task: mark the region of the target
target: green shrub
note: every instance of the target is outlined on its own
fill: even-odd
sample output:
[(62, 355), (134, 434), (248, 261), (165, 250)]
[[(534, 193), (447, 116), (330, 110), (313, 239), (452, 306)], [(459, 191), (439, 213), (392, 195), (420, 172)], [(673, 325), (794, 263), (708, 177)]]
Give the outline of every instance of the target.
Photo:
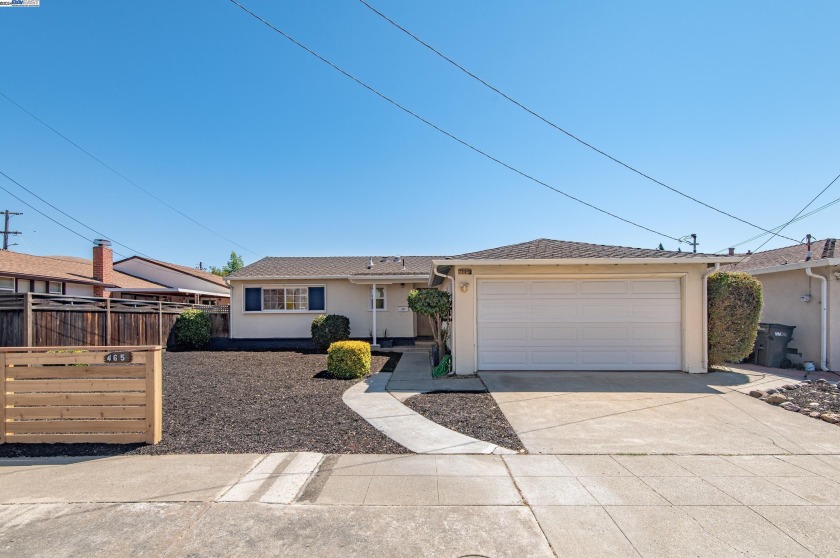
[(328, 349), (327, 370), (333, 377), (344, 379), (360, 378), (370, 373), (371, 365), (371, 347), (369, 343), (362, 341), (338, 341), (331, 344)]
[(763, 300), (761, 283), (749, 274), (740, 272), (718, 272), (709, 276), (708, 284), (709, 367), (726, 361), (737, 362), (748, 356), (754, 348)]
[(174, 326), (174, 340), (176, 347), (183, 349), (199, 349), (205, 347), (209, 342), (211, 334), (211, 320), (208, 314), (196, 309), (188, 309), (179, 315)]
[(350, 336), (350, 323), (348, 318), (342, 315), (330, 314), (332, 315), (319, 315), (315, 317), (311, 325), (311, 333), (312, 339), (316, 346), (320, 350), (327, 350), (333, 342), (347, 340)]

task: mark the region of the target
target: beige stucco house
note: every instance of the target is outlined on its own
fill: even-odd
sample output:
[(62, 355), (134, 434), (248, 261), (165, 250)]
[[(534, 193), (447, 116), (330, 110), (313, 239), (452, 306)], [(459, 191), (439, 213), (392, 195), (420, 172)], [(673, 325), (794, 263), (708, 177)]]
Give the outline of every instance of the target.
[(227, 276), (231, 291), (230, 336), (235, 339), (302, 339), (311, 337), (311, 322), (319, 314), (340, 314), (349, 317), (352, 337), (367, 338), (375, 334), (378, 341), (382, 337), (409, 339), (431, 335), (427, 319), (419, 319), (408, 309), (407, 295), (414, 288), (428, 288), (432, 257), (428, 256), (360, 257), (266, 257)]
[(810, 256), (807, 245), (803, 244), (755, 253), (743, 262), (729, 269), (736, 271), (744, 271), (753, 275), (762, 283), (764, 302), (761, 321), (796, 326), (790, 346), (798, 350), (798, 354), (789, 356), (797, 364), (806, 361), (813, 361), (818, 368), (822, 363), (827, 369), (840, 367), (840, 254), (836, 254), (836, 238), (812, 242)]
[(450, 340), (455, 372), (468, 375), (479, 370), (678, 370), (704, 373), (707, 369), (705, 295), (705, 278), (717, 264), (734, 262), (732, 257), (609, 246), (541, 239), (452, 257), (411, 257), (400, 260), (376, 258), (265, 258), (231, 275), (231, 336), (235, 338), (308, 338), (312, 318), (319, 313), (337, 313), (349, 316), (353, 337), (367, 337), (372, 321), (372, 296), (385, 298), (376, 314), (379, 329), (387, 327), (392, 338), (421, 336), (426, 321), (408, 311), (406, 297), (411, 288), (432, 287), (449, 290), (453, 297), (452, 335)]

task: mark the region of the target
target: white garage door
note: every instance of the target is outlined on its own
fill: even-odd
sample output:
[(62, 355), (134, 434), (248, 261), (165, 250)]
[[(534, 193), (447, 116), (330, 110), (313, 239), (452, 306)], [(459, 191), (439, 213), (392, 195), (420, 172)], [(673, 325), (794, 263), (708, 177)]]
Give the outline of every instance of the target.
[(628, 279), (494, 280), (478, 280), (477, 292), (478, 370), (681, 370), (681, 304), (680, 281), (676, 279)]

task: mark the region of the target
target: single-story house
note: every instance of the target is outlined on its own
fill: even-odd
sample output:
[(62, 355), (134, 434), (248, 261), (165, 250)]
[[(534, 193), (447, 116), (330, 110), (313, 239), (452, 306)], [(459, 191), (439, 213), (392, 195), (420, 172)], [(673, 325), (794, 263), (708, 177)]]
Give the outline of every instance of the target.
[(422, 335), (425, 320), (412, 315), (405, 302), (410, 288), (429, 287), (447, 289), (453, 296), (452, 336), (450, 340), (455, 372), (468, 375), (479, 370), (679, 370), (699, 373), (707, 371), (705, 278), (718, 264), (735, 262), (733, 257), (538, 239), (533, 241), (447, 257), (369, 258), (365, 257), (265, 258), (227, 277), (231, 286), (231, 338), (308, 338), (312, 318), (319, 313), (346, 314), (351, 320), (351, 336), (366, 337), (375, 315), (378, 328), (388, 328), (389, 337), (412, 337)]
[(311, 338), (311, 320), (320, 313), (339, 314), (349, 317), (352, 337), (360, 338), (372, 337), (375, 332), (377, 338), (414, 338), (432, 335), (428, 319), (418, 318), (408, 309), (407, 296), (412, 289), (429, 287), (432, 256), (360, 257), (266, 257), (233, 273), (226, 278), (231, 288), (230, 338), (249, 339), (263, 339), (267, 338), (296, 339)]
[(822, 364), (827, 368), (840, 366), (840, 255), (837, 251), (836, 239), (831, 238), (812, 242), (810, 255), (806, 243), (755, 253), (742, 263), (728, 269), (750, 273), (762, 283), (764, 304), (760, 321), (796, 326), (790, 346), (797, 349), (798, 355), (791, 355), (791, 360), (798, 364), (805, 361), (813, 361), (818, 367)]
[(223, 279), (207, 272), (145, 258), (135, 257), (113, 263), (112, 252), (108, 241), (98, 239), (92, 251), (92, 259), (67, 256), (39, 256), (14, 252), (6, 250), (0, 251), (0, 293), (24, 293), (28, 292), (70, 296), (103, 297), (173, 302), (212, 304), (229, 304), (229, 289)]

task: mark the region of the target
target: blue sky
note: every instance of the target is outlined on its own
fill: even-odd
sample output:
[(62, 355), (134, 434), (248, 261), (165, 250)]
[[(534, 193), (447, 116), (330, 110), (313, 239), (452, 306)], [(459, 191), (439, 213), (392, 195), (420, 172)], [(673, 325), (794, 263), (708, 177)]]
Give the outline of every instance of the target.
[[(251, 262), (263, 255), (331, 255), (454, 254), (542, 237), (598, 243), (676, 249), (678, 243), (596, 213), (493, 163), (406, 115), (296, 47), (225, 0), (116, 2), (42, 0), (40, 9), (0, 9), (0, 33), (5, 47), (0, 62), (0, 90), (129, 178), (203, 224), (253, 251), (245, 251), (195, 225), (109, 172), (0, 97), (0, 169), (68, 213), (115, 240), (151, 256), (188, 265), (224, 263), (233, 248)], [(408, 2), (371, 0), (371, 4), (521, 102), (602, 149), (694, 197), (768, 228), (784, 223), (840, 172), (838, 2), (507, 2), (483, 0)], [(244, 4), (313, 49), (397, 101), (488, 153), (574, 196), (673, 237), (698, 233), (701, 251), (717, 251), (761, 232), (675, 195), (592, 152), (511, 105), (427, 51), (354, 0), (294, 1), (241, 0)], [(0, 191), (0, 207), (24, 212), (12, 225), (24, 233), (16, 251), (87, 256), (91, 246)], [(838, 236), (839, 204), (785, 229), (792, 238)], [(96, 235), (51, 210), (0, 176), (0, 184), (91, 239)], [(840, 197), (840, 180), (814, 206)], [(791, 244), (777, 238), (766, 247)], [(755, 249), (764, 238), (742, 246)]]

